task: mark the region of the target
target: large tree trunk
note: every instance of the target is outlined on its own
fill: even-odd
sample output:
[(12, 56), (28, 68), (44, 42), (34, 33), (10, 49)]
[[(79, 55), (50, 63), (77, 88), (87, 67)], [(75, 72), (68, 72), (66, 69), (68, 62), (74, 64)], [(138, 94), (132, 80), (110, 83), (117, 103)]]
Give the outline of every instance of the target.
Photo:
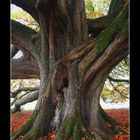
[(72, 138), (72, 140), (80, 140), (81, 136), (85, 136), (89, 139), (95, 138), (97, 140), (111, 140), (113, 132), (108, 127), (105, 123), (106, 120), (101, 111), (99, 101), (101, 92), (105, 81), (108, 75), (111, 71), (122, 59), (126, 57), (128, 53), (127, 30), (127, 5), (125, 5), (123, 9), (110, 25), (94, 39), (92, 37), (88, 37), (88, 32), (85, 15), (84, 0), (68, 0), (70, 1), (62, 0), (58, 1), (46, 0), (48, 1), (38, 0), (36, 5), (36, 9), (38, 12), (39, 23), (41, 28), (41, 48), (37, 55), (34, 55), (40, 71), (40, 83), (39, 96), (36, 108), (31, 119), (17, 132), (13, 135), (13, 139), (17, 138), (20, 135), (24, 134), (24, 140), (34, 140), (39, 137), (47, 135), (51, 128), (55, 128), (57, 132), (56, 140), (67, 140), (68, 138)]

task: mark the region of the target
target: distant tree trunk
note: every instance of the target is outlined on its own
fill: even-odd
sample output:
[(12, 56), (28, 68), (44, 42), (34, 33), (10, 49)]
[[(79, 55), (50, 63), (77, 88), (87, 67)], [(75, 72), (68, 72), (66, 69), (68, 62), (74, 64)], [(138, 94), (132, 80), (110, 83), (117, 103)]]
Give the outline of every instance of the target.
[[(38, 55), (34, 56), (38, 65), (40, 73), (40, 83), (39, 96), (36, 108), (30, 120), (18, 131), (13, 135), (13, 139), (22, 134), (24, 135), (24, 140), (34, 140), (39, 137), (47, 135), (52, 127), (57, 129), (57, 135), (56, 140), (68, 140), (68, 138), (72, 138), (72, 140), (80, 140), (81, 136), (85, 136), (89, 139), (95, 138), (97, 140), (111, 140), (113, 132), (108, 127), (105, 122), (106, 122), (100, 110), (100, 103), (99, 105), (100, 94), (103, 88), (106, 78), (111, 71), (122, 59), (126, 57), (128, 53), (127, 30), (127, 3), (119, 14), (104, 31), (99, 34), (96, 39), (88, 36), (88, 29), (86, 21), (84, 2), (83, 0), (71, 0), (67, 1), (63, 0), (58, 1), (46, 0), (48, 1), (39, 0), (36, 6), (39, 16), (39, 22), (41, 30), (41, 49)], [(56, 113), (58, 113), (58, 118), (54, 118)]]

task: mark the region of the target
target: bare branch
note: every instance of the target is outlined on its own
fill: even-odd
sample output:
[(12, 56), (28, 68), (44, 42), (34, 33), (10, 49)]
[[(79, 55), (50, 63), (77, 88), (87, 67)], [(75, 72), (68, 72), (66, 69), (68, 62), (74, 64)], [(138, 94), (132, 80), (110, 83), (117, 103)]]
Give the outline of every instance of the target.
[(20, 99), (16, 100), (14, 108), (11, 109), (12, 114), (13, 113), (18, 111), (20, 110), (16, 110), (20, 108), (20, 106), (24, 105), (24, 104), (32, 102), (38, 99), (39, 91), (38, 89), (37, 91), (35, 91), (31, 93), (28, 94)]
[(15, 97), (11, 103), (11, 106), (16, 102), (17, 98)]
[(104, 102), (107, 103), (105, 99), (102, 95), (101, 93), (101, 97)]
[(111, 81), (116, 82), (124, 82), (129, 83), (129, 80), (125, 79), (115, 79), (109, 76), (108, 75), (108, 79)]
[(12, 93), (11, 98), (15, 98), (20, 92), (25, 91), (30, 91), (31, 92), (32, 91), (39, 90), (39, 87), (23, 87), (25, 88), (20, 88), (13, 92)]
[(119, 91), (109, 79), (109, 81), (110, 83), (114, 89), (116, 91), (124, 98), (130, 99), (128, 98), (130, 97), (128, 97), (124, 95), (123, 96), (123, 92)]
[(18, 59), (12, 59), (11, 62), (11, 79), (24, 79), (35, 78), (39, 78), (39, 72), (38, 67), (35, 61), (28, 58), (29, 59), (22, 57)]

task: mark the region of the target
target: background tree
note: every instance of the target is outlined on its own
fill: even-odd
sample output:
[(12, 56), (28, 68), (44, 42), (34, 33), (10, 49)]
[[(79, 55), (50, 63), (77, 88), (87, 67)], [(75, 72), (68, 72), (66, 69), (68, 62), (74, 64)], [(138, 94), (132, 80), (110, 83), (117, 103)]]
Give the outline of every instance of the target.
[[(89, 139), (94, 138), (98, 140), (111, 140), (113, 134), (118, 132), (117, 128), (115, 128), (115, 121), (109, 118), (100, 105), (99, 102), (104, 83), (112, 69), (128, 55), (128, 1), (122, 0), (112, 0), (110, 6), (107, 16), (104, 16), (100, 18), (92, 19), (86, 19), (85, 10), (85, 1), (72, 0), (68, 1), (64, 0), (57, 0), (53, 1), (49, 0), (34, 0), (30, 1), (24, 0), (22, 1), (12, 0), (12, 3), (20, 7), (31, 15), (38, 24), (40, 29), (39, 31), (34, 30), (16, 21), (12, 20), (12, 42), (13, 48), (17, 47), (19, 49), (12, 49), (12, 56), (20, 49), (23, 53), (22, 57), (15, 59), (11, 59), (12, 68), (11, 69), (11, 79), (17, 79), (40, 78), (40, 86), (38, 92), (38, 101), (32, 116), (26, 124), (12, 136), (12, 140), (24, 134), (24, 140), (36, 139), (47, 134), (54, 125), (57, 130), (57, 140), (66, 140), (71, 137), (74, 140), (79, 140), (83, 135), (87, 135)], [(59, 109), (59, 115), (58, 120), (54, 122), (54, 117), (56, 113)], [(112, 129), (107, 126), (106, 122), (110, 123), (113, 126)]]

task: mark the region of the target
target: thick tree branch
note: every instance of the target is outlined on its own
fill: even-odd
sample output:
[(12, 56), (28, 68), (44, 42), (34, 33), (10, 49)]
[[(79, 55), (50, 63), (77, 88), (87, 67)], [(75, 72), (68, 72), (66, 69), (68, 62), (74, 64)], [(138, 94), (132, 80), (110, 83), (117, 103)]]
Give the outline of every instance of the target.
[(11, 109), (12, 114), (13, 113), (19, 110), (16, 109), (21, 107), (20, 106), (24, 105), (24, 104), (32, 102), (38, 99), (39, 91), (38, 89), (37, 91), (35, 91), (31, 93), (28, 94), (20, 99), (16, 100), (14, 108)]
[[(68, 62), (73, 62), (76, 58), (79, 62), (79, 71), (80, 77), (83, 77), (85, 75), (84, 81), (90, 80), (91, 77), (96, 74), (96, 72), (108, 63), (114, 63), (116, 62), (112, 60), (116, 57), (117, 64), (118, 60), (121, 61), (128, 53), (128, 38), (127, 34), (128, 30), (128, 24), (127, 20), (128, 16), (128, 12), (127, 7), (128, 5), (125, 6), (120, 13), (104, 31), (94, 40), (95, 39), (89, 39), (88, 42), (83, 43), (80, 47), (73, 50), (64, 57), (60, 62), (62, 62), (64, 66), (69, 67), (67, 66)], [(97, 58), (100, 56), (100, 57), (98, 60)], [(120, 58), (117, 57), (121, 56), (120, 57)]]
[(16, 102), (17, 98), (15, 97), (11, 103), (11, 106)]
[(99, 69), (101, 69), (106, 66), (107, 62), (108, 64), (114, 61), (115, 63), (115, 57), (117, 61), (120, 59), (120, 62), (122, 60), (124, 56), (126, 56), (127, 53), (128, 55), (128, 46), (127, 42), (128, 43), (126, 38), (117, 38), (113, 43), (109, 45), (109, 46), (105, 51), (103, 54), (97, 61), (95, 60), (96, 61), (89, 66), (91, 67), (88, 67), (87, 71), (86, 69), (85, 79), (84, 81), (86, 82), (92, 78), (92, 76), (94, 76)]
[(39, 90), (39, 87), (23, 87), (25, 88), (20, 88), (13, 92), (12, 93), (11, 98), (15, 98), (20, 92), (25, 91), (30, 91), (31, 92), (32, 91)]
[(108, 75), (108, 79), (111, 81), (116, 82), (124, 82), (129, 83), (129, 80), (125, 79), (115, 79), (109, 76)]
[(124, 98), (130, 99), (128, 98), (130, 97), (128, 97), (124, 95), (123, 96), (123, 92), (119, 91), (109, 79), (109, 81), (110, 83), (114, 89), (116, 91)]
[(118, 14), (121, 10), (125, 4), (126, 3), (125, 0), (112, 0), (110, 6), (109, 10), (108, 15), (94, 19), (87, 19), (88, 29), (89, 33), (92, 33), (93, 37), (96, 37), (101, 31), (107, 27)]
[(35, 3), (31, 0), (19, 0), (21, 1), (17, 0), (13, 0), (11, 1), (13, 5), (14, 4), (19, 7), (21, 8), (28, 13), (39, 23), (39, 20), (38, 13), (35, 7)]
[(11, 43), (16, 47), (22, 50), (33, 51), (32, 36), (38, 33), (36, 32), (32, 29), (16, 21), (12, 20), (11, 19), (12, 29), (12, 41)]
[(88, 28), (88, 32), (93, 34), (91, 35), (94, 37), (95, 37), (104, 29), (111, 23), (114, 18), (112, 15), (106, 15), (108, 16), (101, 17), (94, 19), (87, 19)]
[[(87, 69), (87, 74), (86, 72), (85, 77), (89, 77), (90, 78), (98, 69), (98, 68), (103, 66), (103, 63), (109, 63), (110, 60), (114, 58), (119, 50), (121, 53), (124, 48), (127, 53), (128, 51), (128, 45), (125, 44), (128, 44), (128, 20), (127, 22), (128, 14), (128, 4), (125, 5), (125, 6), (119, 14), (105, 30), (96, 38), (95, 45), (95, 49), (94, 47), (92, 52), (91, 50), (88, 55), (83, 59), (80, 65), (81, 65), (81, 69)], [(100, 57), (96, 62), (96, 59), (99, 55)], [(92, 57), (92, 60), (89, 61), (89, 57), (91, 59)], [(120, 55), (122, 54), (117, 54)], [(94, 52), (94, 56), (93, 54)], [(88, 78), (84, 78), (86, 79)], [(103, 56), (100, 56), (101, 55)], [(92, 68), (89, 68), (90, 67)]]
[(35, 78), (39, 78), (39, 72), (36, 62), (31, 59), (27, 59), (27, 58), (22, 57), (18, 59), (12, 59), (11, 62), (11, 79), (24, 79)]
[(39, 59), (40, 60), (41, 45), (40, 40), (40, 34), (35, 31), (32, 29), (20, 23), (13, 20), (12, 21), (12, 45), (16, 47), (22, 51), (24, 55), (27, 55), (31, 57), (37, 61), (37, 63)]
[(38, 99), (39, 91), (40, 90), (36, 90), (36, 91), (29, 93), (18, 100), (17, 100), (16, 104), (18, 105), (22, 105), (25, 104), (29, 102), (31, 102)]

